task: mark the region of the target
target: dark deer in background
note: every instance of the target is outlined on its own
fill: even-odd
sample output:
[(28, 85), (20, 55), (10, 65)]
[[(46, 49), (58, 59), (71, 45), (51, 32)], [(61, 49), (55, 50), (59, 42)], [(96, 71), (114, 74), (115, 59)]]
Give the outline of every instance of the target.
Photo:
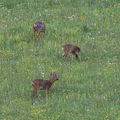
[(45, 90), (46, 92), (46, 97), (48, 95), (48, 91), (49, 89), (56, 80), (58, 80), (57, 76), (55, 72), (52, 72), (50, 75), (50, 80), (37, 79), (32, 81), (33, 90), (34, 94), (34, 96), (38, 96), (40, 91), (41, 90)]
[(79, 58), (80, 48), (77, 46), (70, 44), (66, 44), (64, 45), (63, 46), (63, 53), (64, 51), (63, 57), (66, 57), (71, 54), (75, 56), (77, 60)]
[(34, 36), (37, 32), (37, 35), (40, 35), (41, 32), (45, 32), (45, 24), (43, 22), (39, 21), (38, 21), (33, 24)]

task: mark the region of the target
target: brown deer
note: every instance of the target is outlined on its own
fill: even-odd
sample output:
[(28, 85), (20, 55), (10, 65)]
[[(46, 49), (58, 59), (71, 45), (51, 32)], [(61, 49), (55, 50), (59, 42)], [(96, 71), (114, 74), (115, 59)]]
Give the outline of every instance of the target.
[(43, 22), (39, 21), (38, 21), (33, 24), (34, 36), (35, 36), (36, 32), (39, 36), (41, 32), (45, 32), (45, 24)]
[(77, 46), (70, 44), (67, 44), (63, 45), (63, 53), (64, 51), (63, 57), (66, 57), (70, 54), (74, 55), (76, 58), (77, 60), (79, 58), (80, 48)]
[(56, 80), (58, 80), (57, 76), (55, 72), (52, 72), (50, 75), (50, 80), (36, 79), (32, 81), (33, 90), (34, 94), (34, 96), (38, 96), (40, 91), (41, 90), (45, 90), (46, 92), (46, 97), (48, 95), (48, 91), (49, 89)]

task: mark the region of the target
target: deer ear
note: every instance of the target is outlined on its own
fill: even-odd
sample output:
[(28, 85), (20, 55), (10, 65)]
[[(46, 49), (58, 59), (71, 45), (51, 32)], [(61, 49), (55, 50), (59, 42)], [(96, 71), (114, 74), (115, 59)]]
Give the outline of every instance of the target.
[(51, 71), (50, 76), (52, 76), (52, 72)]

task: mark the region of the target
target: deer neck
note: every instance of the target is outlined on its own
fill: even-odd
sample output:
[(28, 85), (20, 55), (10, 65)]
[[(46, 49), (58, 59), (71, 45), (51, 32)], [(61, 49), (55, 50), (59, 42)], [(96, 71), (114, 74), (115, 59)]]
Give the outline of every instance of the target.
[(49, 81), (52, 85), (54, 82), (54, 80), (50, 79)]

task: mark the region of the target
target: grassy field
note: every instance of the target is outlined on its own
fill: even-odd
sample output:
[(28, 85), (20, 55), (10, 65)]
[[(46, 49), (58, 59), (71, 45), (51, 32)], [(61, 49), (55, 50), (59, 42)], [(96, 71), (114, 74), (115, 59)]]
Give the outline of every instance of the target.
[[(120, 4), (119, 0), (0, 0), (0, 120), (120, 120)], [(49, 79), (51, 71), (55, 71), (58, 75), (59, 79), (52, 87), (49, 92), (49, 96), (47, 100), (43, 90), (40, 96), (36, 98), (31, 97), (32, 89), (31, 82), (33, 79), (40, 78)], [(73, 57), (65, 59), (62, 58), (62, 51), (61, 46), (66, 43), (71, 43), (80, 46), (81, 50), (80, 57), (81, 61), (76, 61)], [(39, 37), (34, 37), (32, 27), (33, 23), (38, 20), (43, 20), (46, 26), (46, 32)]]

